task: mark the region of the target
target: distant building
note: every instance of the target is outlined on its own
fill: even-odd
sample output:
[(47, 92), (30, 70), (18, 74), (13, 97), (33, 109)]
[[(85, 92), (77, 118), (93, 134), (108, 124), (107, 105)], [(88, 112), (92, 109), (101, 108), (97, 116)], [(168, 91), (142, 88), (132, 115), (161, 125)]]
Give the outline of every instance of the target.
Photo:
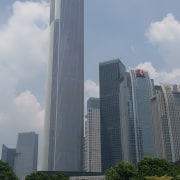
[(14, 164), (15, 160), (16, 150), (15, 148), (9, 148), (3, 144), (2, 149), (1, 160), (4, 162), (8, 163), (12, 170), (14, 170)]
[[(131, 86), (131, 90), (132, 96), (131, 94), (132, 102), (132, 108), (130, 108), (133, 112), (133, 121), (135, 122), (131, 122), (131, 125), (135, 127), (133, 127), (134, 131), (130, 138), (134, 138), (135, 139), (131, 142), (130, 147), (136, 146), (135, 147), (135, 152), (137, 162), (143, 157), (149, 156), (150, 157), (154, 157), (155, 155), (155, 146), (154, 139), (153, 122), (152, 109), (151, 98), (153, 94), (153, 82), (150, 78), (148, 72), (145, 71), (140, 69), (135, 69), (137, 70), (130, 70)], [(130, 148), (130, 152), (131, 151), (133, 150)]]
[(173, 162), (180, 160), (180, 129), (180, 85), (164, 84), (159, 85), (161, 86), (156, 86), (155, 89), (155, 94), (152, 99), (153, 109), (154, 125), (156, 150), (156, 156), (165, 158), (170, 161)]
[(16, 174), (20, 180), (22, 179), (23, 180), (26, 176), (27, 175), (37, 171), (37, 167), (38, 151), (38, 135), (34, 132), (26, 132), (24, 133), (19, 133), (18, 136), (16, 151), (15, 165), (14, 170)]
[(129, 70), (131, 71), (126, 73), (125, 66), (117, 59), (101, 63), (100, 62), (99, 69), (100, 91), (100, 105), (101, 139), (101, 160), (102, 172), (109, 168), (113, 166), (119, 161), (126, 161), (131, 162), (136, 164), (138, 162), (144, 157), (148, 156), (153, 158), (155, 155), (155, 145), (153, 123), (153, 112), (151, 100), (154, 92), (154, 83), (152, 79), (150, 79), (148, 72), (141, 69)]
[(99, 71), (100, 93), (100, 111), (101, 133), (101, 160), (102, 172), (115, 165), (117, 162), (122, 160), (121, 134), (120, 121), (120, 82), (123, 81), (124, 76), (125, 72), (125, 66), (121, 63), (119, 59), (109, 61), (105, 62), (99, 64)]
[(87, 172), (101, 172), (101, 152), (100, 133), (100, 111), (99, 98), (89, 98), (87, 102), (87, 119), (85, 123), (85, 139), (84, 145), (85, 145), (84, 149), (85, 151), (85, 155), (84, 159), (85, 161), (84, 166), (84, 170)]

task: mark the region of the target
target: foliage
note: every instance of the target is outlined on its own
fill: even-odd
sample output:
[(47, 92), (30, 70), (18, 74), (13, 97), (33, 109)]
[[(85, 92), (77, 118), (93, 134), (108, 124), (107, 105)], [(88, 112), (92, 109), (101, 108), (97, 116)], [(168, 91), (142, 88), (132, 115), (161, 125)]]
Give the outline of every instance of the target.
[(69, 179), (68, 176), (67, 176), (63, 174), (59, 174), (61, 173), (53, 175), (50, 176), (45, 173), (41, 172), (35, 172), (37, 173), (33, 173), (27, 176), (25, 180), (68, 180)]
[(7, 163), (5, 163), (1, 161), (0, 162), (0, 180), (18, 180), (18, 179), (12, 170)]
[(159, 176), (169, 175), (173, 174), (174, 169), (172, 164), (167, 161), (168, 160), (163, 159), (147, 157), (143, 158), (138, 164), (138, 171), (139, 175), (146, 176), (156, 176), (161, 177)]
[(174, 175), (176, 176), (172, 179), (175, 180), (180, 180), (180, 173), (179, 175)]
[(37, 173), (33, 173), (25, 177), (27, 178), (24, 180), (50, 180), (50, 177), (45, 173), (39, 172), (35, 172)]
[(172, 180), (174, 178), (166, 175), (164, 176), (159, 177), (157, 176), (153, 176), (145, 177), (146, 180)]
[(118, 174), (119, 177), (123, 180), (130, 180), (128, 179), (137, 175), (137, 171), (133, 164), (126, 162), (120, 162), (116, 164), (115, 169)]
[(53, 175), (49, 178), (52, 180), (69, 180), (69, 177), (63, 174), (60, 173), (58, 174)]
[(131, 178), (136, 176), (137, 174), (137, 173), (136, 169), (133, 164), (126, 162), (118, 162), (114, 168), (110, 168), (107, 172), (106, 170), (105, 177), (108, 180), (129, 180)]
[(180, 180), (180, 166), (178, 165), (174, 165), (174, 170), (173, 174), (175, 178), (172, 180)]
[(111, 167), (110, 169), (105, 172), (105, 180), (114, 180), (118, 179), (118, 174), (115, 169)]

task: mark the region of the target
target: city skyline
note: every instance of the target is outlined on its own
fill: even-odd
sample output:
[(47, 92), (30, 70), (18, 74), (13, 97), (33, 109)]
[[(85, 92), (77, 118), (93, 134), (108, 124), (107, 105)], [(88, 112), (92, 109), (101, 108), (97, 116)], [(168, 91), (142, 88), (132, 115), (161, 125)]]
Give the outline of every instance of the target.
[[(97, 1), (87, 0), (85, 2), (85, 37), (86, 41), (85, 48), (85, 100), (90, 96), (98, 96), (98, 63), (112, 58), (121, 57), (123, 62), (128, 67), (139, 67), (143, 69), (149, 69), (152, 78), (155, 78), (156, 82), (162, 81), (180, 84), (179, 79), (179, 71), (180, 65), (178, 60), (179, 54), (178, 49), (180, 41), (179, 38), (179, 31), (180, 13), (178, 8), (180, 4), (178, 0), (172, 2), (156, 1), (146, 2), (141, 1), (135, 2), (130, 1), (122, 2), (115, 0), (101, 0)], [(23, 0), (18, 3), (14, 0), (0, 1), (1, 16), (0, 17), (0, 34), (1, 38), (0, 47), (0, 67), (2, 68), (1, 75), (1, 87), (0, 96), (3, 103), (0, 104), (1, 130), (3, 137), (0, 141), (1, 144), (5, 143), (4, 138), (7, 140), (7, 146), (14, 146), (14, 140), (18, 131), (35, 130), (39, 132), (41, 138), (43, 123), (45, 88), (45, 82), (47, 62), (48, 42), (48, 30), (49, 4), (44, 3), (31, 2), (27, 3)], [(7, 128), (11, 128), (11, 134), (6, 133)], [(161, 30), (163, 34), (157, 34)]]

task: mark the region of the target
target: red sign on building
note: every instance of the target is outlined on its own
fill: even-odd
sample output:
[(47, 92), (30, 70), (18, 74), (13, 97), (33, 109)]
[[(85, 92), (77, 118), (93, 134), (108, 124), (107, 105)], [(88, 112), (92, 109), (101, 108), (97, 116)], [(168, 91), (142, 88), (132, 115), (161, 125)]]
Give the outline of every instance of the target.
[(142, 69), (137, 69), (136, 72), (136, 76), (139, 77), (145, 77), (144, 72)]

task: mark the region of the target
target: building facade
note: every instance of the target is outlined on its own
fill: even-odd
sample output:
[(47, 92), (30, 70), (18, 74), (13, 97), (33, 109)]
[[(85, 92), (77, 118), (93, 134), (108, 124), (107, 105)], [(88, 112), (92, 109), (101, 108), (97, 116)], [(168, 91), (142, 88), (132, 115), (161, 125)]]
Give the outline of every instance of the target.
[(174, 85), (170, 84), (161, 84), (160, 86), (156, 86), (155, 90), (155, 94), (153, 98), (152, 97), (153, 111), (154, 123), (155, 135), (159, 138), (155, 138), (156, 150), (156, 156), (161, 157), (165, 158), (171, 162), (179, 161), (180, 157), (180, 139), (179, 141), (180, 133), (179, 129), (180, 127), (180, 86), (175, 84)]
[(8, 165), (12, 168), (10, 169), (14, 170), (14, 164), (15, 160), (16, 150), (15, 148), (9, 148), (3, 144), (2, 148), (1, 159), (2, 161), (8, 163)]
[(134, 120), (133, 105), (132, 86), (130, 74), (129, 72), (126, 72), (123, 80), (120, 84), (120, 120), (121, 134), (122, 152), (122, 160), (126, 162), (131, 162), (135, 164), (137, 163), (136, 151), (135, 132)]
[(84, 0), (51, 0), (50, 9), (50, 42), (49, 65), (49, 69), (47, 93), (45, 121), (45, 135), (44, 170), (69, 171), (81, 171), (82, 169), (83, 140), (84, 108)]
[(84, 159), (85, 161), (84, 166), (84, 170), (87, 172), (101, 172), (101, 152), (100, 133), (100, 107), (99, 98), (89, 98), (87, 102), (87, 119), (85, 123), (85, 143), (84, 141), (85, 149), (85, 155)]
[(120, 121), (120, 82), (123, 81), (124, 76), (125, 72), (125, 66), (121, 63), (119, 59), (109, 61), (105, 62), (99, 64), (99, 71), (100, 93), (100, 111), (101, 133), (101, 160), (102, 172), (115, 165), (117, 162), (122, 160), (121, 136)]
[(26, 132), (24, 133), (19, 133), (17, 142), (16, 151), (15, 163), (14, 170), (17, 176), (20, 180), (24, 180), (26, 176), (32, 173), (37, 171), (38, 150), (38, 135), (34, 132)]
[(150, 78), (148, 72), (144, 71), (140, 69), (135, 69), (137, 70), (130, 70), (131, 85), (132, 91), (131, 90), (132, 96), (133, 120), (134, 132), (131, 137), (135, 136), (134, 137), (135, 141), (133, 139), (132, 143), (135, 143), (135, 153), (136, 157), (135, 158), (137, 162), (143, 157), (149, 156), (150, 157), (154, 157), (155, 155), (155, 147), (154, 136), (153, 123), (152, 108), (151, 99), (153, 95), (153, 82)]

